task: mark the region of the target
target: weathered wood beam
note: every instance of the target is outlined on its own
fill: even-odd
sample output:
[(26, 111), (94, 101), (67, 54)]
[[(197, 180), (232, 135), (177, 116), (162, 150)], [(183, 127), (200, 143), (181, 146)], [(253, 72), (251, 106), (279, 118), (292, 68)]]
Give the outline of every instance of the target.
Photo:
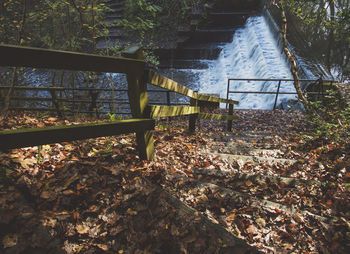
[(148, 70), (148, 82), (153, 85), (170, 90), (171, 91), (184, 95), (197, 100), (215, 102), (232, 104), (236, 105), (240, 103), (237, 101), (220, 98), (202, 94), (200, 94), (180, 84), (179, 83), (168, 78), (151, 70)]
[(214, 114), (206, 113), (199, 113), (198, 118), (202, 119), (215, 120), (235, 120), (239, 118), (237, 116), (227, 115)]
[[(198, 114), (193, 114), (189, 116), (189, 131), (190, 133), (194, 133), (196, 129), (196, 124), (198, 116)], [(198, 100), (191, 98), (190, 99), (190, 105), (193, 107), (198, 107)]]
[(153, 105), (148, 107), (148, 110), (150, 113), (151, 118), (162, 117), (181, 116), (186, 115), (197, 114), (200, 112), (200, 108), (198, 107), (178, 106), (165, 106)]
[(117, 57), (101, 56), (97, 55), (73, 52), (26, 47), (10, 45), (0, 45), (0, 66), (27, 67), (53, 69), (60, 69), (78, 71), (108, 72), (115, 73), (132, 73), (136, 75), (143, 72), (145, 67), (145, 61), (140, 60)]
[(144, 130), (153, 130), (155, 125), (155, 121), (150, 119), (131, 119), (127, 120), (120, 120), (109, 123), (100, 123), (86, 124), (40, 128), (35, 128), (11, 130), (0, 131), (0, 150), (2, 150), (32, 146), (71, 141), (85, 139), (132, 133)]
[[(146, 78), (147, 72), (146, 74), (144, 70), (140, 73), (127, 73), (128, 89), (128, 94), (130, 106), (133, 118), (149, 118), (149, 114), (147, 114), (147, 107), (149, 102), (147, 88), (147, 76)], [(144, 129), (136, 132), (137, 149), (139, 153), (141, 159), (150, 160), (154, 159), (154, 152), (153, 131)], [(139, 46), (134, 46), (124, 51), (123, 54), (124, 57), (133, 58), (137, 59), (144, 60), (143, 51)]]

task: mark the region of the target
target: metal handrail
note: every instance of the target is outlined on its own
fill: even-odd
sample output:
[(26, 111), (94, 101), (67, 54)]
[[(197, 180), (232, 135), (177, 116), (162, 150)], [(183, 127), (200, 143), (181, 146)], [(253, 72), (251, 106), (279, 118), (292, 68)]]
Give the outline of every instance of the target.
[[(238, 94), (236, 93), (249, 94), (276, 94), (273, 110), (275, 110), (277, 106), (277, 103), (279, 94), (299, 94), (296, 92), (280, 92), (281, 83), (284, 82), (290, 82), (295, 80), (293, 79), (263, 79), (255, 78), (257, 79), (237, 78), (230, 78), (228, 79), (227, 88), (227, 99), (229, 99), (229, 94), (233, 93)], [(278, 86), (276, 92), (270, 91), (230, 91), (230, 82), (232, 81), (249, 81), (247, 82), (254, 81), (267, 81), (278, 82)], [(331, 85), (337, 81), (332, 80), (312, 79), (301, 79), (298, 81), (303, 82), (314, 82), (314, 83), (318, 82), (322, 83), (323, 82), (329, 82), (332, 84)], [(316, 94), (320, 95), (321, 91), (317, 91), (319, 92), (308, 92), (308, 94)], [(322, 87), (322, 96), (323, 94), (324, 96), (324, 92)]]

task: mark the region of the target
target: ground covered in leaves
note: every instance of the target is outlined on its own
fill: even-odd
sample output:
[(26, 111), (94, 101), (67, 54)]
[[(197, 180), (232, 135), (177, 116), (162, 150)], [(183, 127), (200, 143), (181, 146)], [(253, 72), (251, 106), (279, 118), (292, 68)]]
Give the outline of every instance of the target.
[[(136, 153), (134, 135), (101, 138), (42, 146), (40, 150), (36, 147), (16, 149), (0, 154), (0, 253), (252, 253), (256, 252), (279, 253), (350, 253), (350, 153), (336, 143), (325, 144), (319, 147), (310, 146), (308, 136), (299, 136), (307, 131), (302, 114), (298, 112), (274, 111), (236, 111), (239, 120), (235, 121), (232, 132), (224, 132), (224, 122), (199, 121), (200, 130), (193, 134), (187, 133), (187, 119), (159, 121), (154, 135), (155, 139), (156, 157), (154, 161), (141, 161)], [(73, 124), (96, 121), (82, 117), (74, 119), (58, 119), (52, 116), (12, 113), (6, 118), (0, 118), (0, 129), (23, 128)]]

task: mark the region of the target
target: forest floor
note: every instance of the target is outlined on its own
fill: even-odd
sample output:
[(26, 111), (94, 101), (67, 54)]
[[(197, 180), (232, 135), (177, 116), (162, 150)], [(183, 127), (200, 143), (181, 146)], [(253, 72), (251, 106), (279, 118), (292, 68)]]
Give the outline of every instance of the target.
[[(317, 147), (309, 145), (304, 116), (298, 111), (235, 111), (239, 119), (233, 123), (233, 132), (223, 131), (225, 123), (200, 120), (200, 130), (193, 134), (187, 133), (187, 118), (158, 122), (154, 132), (156, 155), (153, 161), (140, 161), (135, 148), (135, 135), (127, 135), (84, 140), (67, 143), (43, 145), (39, 154), (38, 147), (14, 149), (6, 153), (0, 153), (0, 253), (250, 253), (258, 252), (273, 253), (350, 253), (350, 151), (341, 150), (338, 143), (325, 144)], [(51, 116), (20, 113), (11, 113), (5, 118), (0, 118), (0, 130), (93, 122), (98, 120), (84, 117), (61, 119)]]

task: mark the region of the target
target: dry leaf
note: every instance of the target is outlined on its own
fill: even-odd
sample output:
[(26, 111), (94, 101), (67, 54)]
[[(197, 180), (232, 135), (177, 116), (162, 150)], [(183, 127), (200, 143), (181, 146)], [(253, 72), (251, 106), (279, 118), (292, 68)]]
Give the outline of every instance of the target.
[(87, 234), (89, 232), (90, 228), (88, 226), (81, 224), (77, 225), (76, 224), (76, 229), (79, 234)]
[(4, 248), (9, 248), (17, 245), (18, 240), (18, 236), (15, 234), (8, 234), (3, 237), (2, 242)]
[(246, 230), (249, 234), (256, 235), (258, 233), (258, 229), (253, 225), (250, 225)]
[(244, 183), (247, 184), (245, 185), (249, 187), (253, 185), (252, 181), (248, 180)]
[(258, 218), (257, 217), (256, 222), (259, 226), (260, 228), (264, 228), (266, 225), (266, 221), (262, 218)]
[(295, 213), (293, 217), (295, 220), (296, 221), (299, 223), (304, 223), (304, 220), (301, 214), (297, 212), (298, 213)]
[(101, 250), (105, 251), (108, 251), (109, 249), (109, 247), (107, 245), (103, 244), (97, 244), (97, 248), (98, 246)]
[(233, 213), (231, 214), (225, 218), (227, 219), (225, 220), (231, 221), (235, 220), (236, 216), (236, 215), (237, 214)]

